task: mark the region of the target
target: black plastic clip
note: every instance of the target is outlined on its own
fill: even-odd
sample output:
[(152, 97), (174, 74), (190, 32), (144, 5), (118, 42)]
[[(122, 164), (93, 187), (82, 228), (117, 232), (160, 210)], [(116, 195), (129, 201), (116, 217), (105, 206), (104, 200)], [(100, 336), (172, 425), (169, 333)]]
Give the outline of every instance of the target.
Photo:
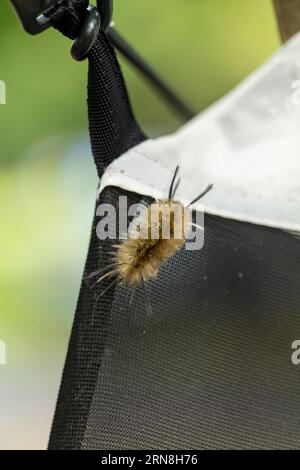
[[(113, 12), (113, 0), (97, 0), (97, 8), (92, 5), (88, 6), (81, 30), (78, 36), (74, 41), (71, 48), (71, 54), (74, 59), (78, 61), (84, 60), (88, 55), (97, 37), (100, 30), (106, 32), (111, 24)], [(14, 7), (25, 30), (31, 34), (37, 34), (51, 27), (51, 15), (55, 12), (64, 4), (64, 0), (11, 0)]]
[(86, 17), (83, 23), (80, 33), (77, 38), (73, 42), (71, 49), (71, 55), (74, 60), (78, 61), (82, 61), (86, 59), (91, 49), (95, 42), (100, 30), (101, 26), (101, 19), (100, 14), (97, 8), (91, 5), (88, 6)]
[(28, 1), (20, 0), (10, 0), (15, 10), (22, 25), (26, 32), (33, 35), (38, 34), (45, 30), (51, 26), (51, 24), (49, 20), (46, 16), (42, 15), (43, 12), (52, 8), (57, 8), (62, 2), (62, 0), (26, 0)]
[(86, 59), (92, 47), (95, 42), (101, 28), (105, 33), (110, 25), (112, 20), (113, 10), (113, 0), (97, 0), (97, 8), (91, 5), (90, 4), (87, 10), (87, 15), (85, 19), (79, 35), (74, 41), (71, 48), (71, 55), (74, 60), (78, 61), (82, 61)]

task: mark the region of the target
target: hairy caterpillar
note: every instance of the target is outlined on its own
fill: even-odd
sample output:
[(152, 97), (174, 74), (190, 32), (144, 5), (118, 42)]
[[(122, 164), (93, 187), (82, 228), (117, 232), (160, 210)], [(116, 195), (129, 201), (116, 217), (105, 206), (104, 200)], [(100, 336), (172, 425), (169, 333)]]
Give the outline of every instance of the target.
[(199, 195), (193, 200), (186, 207), (174, 198), (181, 179), (176, 180), (179, 169), (177, 165), (171, 184), (167, 199), (158, 200), (148, 206), (144, 206), (144, 210), (134, 218), (128, 229), (127, 238), (113, 247), (112, 262), (103, 269), (89, 276), (101, 275), (94, 285), (109, 277), (114, 277), (114, 279), (99, 297), (116, 284), (126, 284), (132, 288), (132, 296), (136, 287), (143, 285), (147, 309), (151, 313), (151, 307), (145, 283), (157, 276), (161, 266), (181, 249), (192, 226), (200, 228), (192, 222), (190, 206), (197, 202), (211, 190), (214, 185), (211, 184)]

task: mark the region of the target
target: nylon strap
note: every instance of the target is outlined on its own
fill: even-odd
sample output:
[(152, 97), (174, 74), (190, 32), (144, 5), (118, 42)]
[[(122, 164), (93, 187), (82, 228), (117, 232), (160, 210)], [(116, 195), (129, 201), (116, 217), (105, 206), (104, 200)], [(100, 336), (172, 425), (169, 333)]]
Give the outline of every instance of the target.
[[(120, 155), (139, 143), (146, 138), (137, 123), (134, 117), (121, 71), (113, 48), (109, 40), (104, 33), (100, 32), (96, 41), (89, 55), (88, 90), (88, 112), (91, 146), (99, 177), (101, 177), (107, 165)], [(50, 17), (52, 26), (71, 39), (77, 38), (89, 0), (65, 0), (57, 10)]]
[[(109, 291), (98, 303), (95, 295), (83, 279), (77, 306), (59, 395), (49, 443), (49, 449), (78, 449), (82, 447), (89, 411), (93, 398), (98, 368), (103, 354), (104, 342), (103, 336), (106, 330), (113, 296)], [(135, 121), (122, 75), (113, 47), (107, 37), (101, 31), (89, 55), (88, 90), (88, 107), (89, 127), (92, 151), (100, 178), (108, 164), (135, 145), (146, 138)], [(89, 0), (65, 0), (58, 10), (50, 17), (53, 26), (66, 36), (72, 39), (77, 38)], [(112, 250), (110, 241), (99, 241), (96, 232), (97, 219), (95, 214), (86, 264), (86, 272), (90, 273), (108, 264), (110, 257), (106, 252)], [(117, 206), (117, 200), (110, 196), (114, 189), (100, 196), (100, 202), (109, 202)], [(68, 436), (68, 442), (62, 442)], [(107, 287), (104, 282), (103, 289)]]

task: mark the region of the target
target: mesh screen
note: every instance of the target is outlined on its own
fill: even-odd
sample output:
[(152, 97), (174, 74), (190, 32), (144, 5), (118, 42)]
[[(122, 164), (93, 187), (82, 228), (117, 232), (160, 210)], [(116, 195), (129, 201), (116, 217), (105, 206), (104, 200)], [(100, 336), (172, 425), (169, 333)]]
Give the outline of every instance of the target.
[[(300, 373), (291, 361), (291, 343), (300, 337), (300, 293), (299, 240), (295, 235), (267, 228), (206, 215), (204, 249), (195, 252), (182, 250), (163, 267), (157, 280), (147, 284), (154, 315), (146, 315), (143, 292), (138, 290), (129, 308), (130, 291), (123, 287), (110, 290), (97, 302), (97, 294), (111, 281), (105, 281), (93, 290), (83, 281), (50, 442), (50, 449), (65, 449), (220, 449), (300, 448)], [(109, 262), (111, 242), (99, 242), (93, 230), (86, 270), (87, 274)], [(102, 200), (117, 205), (117, 196), (125, 192), (108, 187), (102, 194)], [(127, 193), (130, 202), (138, 202), (142, 196)]]

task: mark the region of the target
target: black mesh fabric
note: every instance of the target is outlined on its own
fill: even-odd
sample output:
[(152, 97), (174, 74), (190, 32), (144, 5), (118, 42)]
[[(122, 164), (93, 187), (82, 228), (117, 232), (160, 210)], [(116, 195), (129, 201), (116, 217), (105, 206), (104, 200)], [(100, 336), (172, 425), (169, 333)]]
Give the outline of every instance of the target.
[[(205, 247), (199, 251), (181, 251), (163, 267), (157, 280), (147, 284), (154, 315), (146, 315), (143, 292), (138, 290), (129, 309), (130, 291), (125, 287), (112, 288), (97, 303), (96, 298), (110, 282), (105, 280), (93, 290), (86, 282), (82, 285), (64, 376), (49, 448), (62, 449), (216, 449), (274, 449), (300, 448), (300, 373), (291, 361), (291, 343), (300, 336), (300, 293), (299, 240), (295, 235), (263, 227), (205, 215)], [(109, 262), (112, 242), (100, 242), (93, 231), (91, 245), (85, 273), (90, 273)], [(101, 199), (118, 207), (118, 195), (126, 194), (130, 203), (140, 201), (143, 197), (107, 187)]]
[[(110, 280), (103, 280), (100, 286), (95, 286), (95, 289), (91, 289), (91, 282), (83, 280), (80, 292), (70, 341), (58, 400), (49, 443), (49, 449), (81, 449), (86, 427), (86, 423), (94, 393), (98, 370), (100, 366), (104, 352), (105, 337), (110, 327), (110, 313), (113, 296), (113, 290), (108, 291), (98, 302), (99, 289), (103, 290), (108, 287)], [(107, 252), (111, 251), (111, 241), (99, 241), (96, 234), (97, 217), (95, 215), (93, 225), (84, 277), (109, 263), (110, 256)], [(105, 190), (98, 202), (116, 204), (118, 191)]]
[[(125, 287), (110, 288), (98, 301), (99, 293), (109, 286), (109, 280), (104, 280), (92, 289), (89, 281), (83, 280), (81, 288), (48, 449), (118, 449), (289, 448), (300, 448), (300, 373), (291, 361), (291, 343), (300, 337), (300, 268), (299, 264), (300, 246), (297, 236), (281, 231), (206, 215), (205, 222), (206, 227), (204, 248), (199, 251), (181, 251), (163, 267), (158, 278), (147, 285), (154, 313), (147, 317), (143, 293), (138, 290), (129, 308), (130, 291)], [(89, 117), (93, 152), (100, 177), (108, 163), (144, 138), (133, 117), (118, 65), (111, 47), (102, 32), (92, 50), (89, 73)], [(89, 274), (110, 262), (113, 241), (99, 241), (95, 230), (98, 219), (95, 215), (85, 273)], [(117, 188), (106, 188), (97, 203), (108, 202), (118, 208), (118, 196), (126, 194), (130, 203), (140, 201), (143, 197)], [(56, 27), (74, 32), (58, 14)], [(79, 10), (67, 17), (71, 22)]]

